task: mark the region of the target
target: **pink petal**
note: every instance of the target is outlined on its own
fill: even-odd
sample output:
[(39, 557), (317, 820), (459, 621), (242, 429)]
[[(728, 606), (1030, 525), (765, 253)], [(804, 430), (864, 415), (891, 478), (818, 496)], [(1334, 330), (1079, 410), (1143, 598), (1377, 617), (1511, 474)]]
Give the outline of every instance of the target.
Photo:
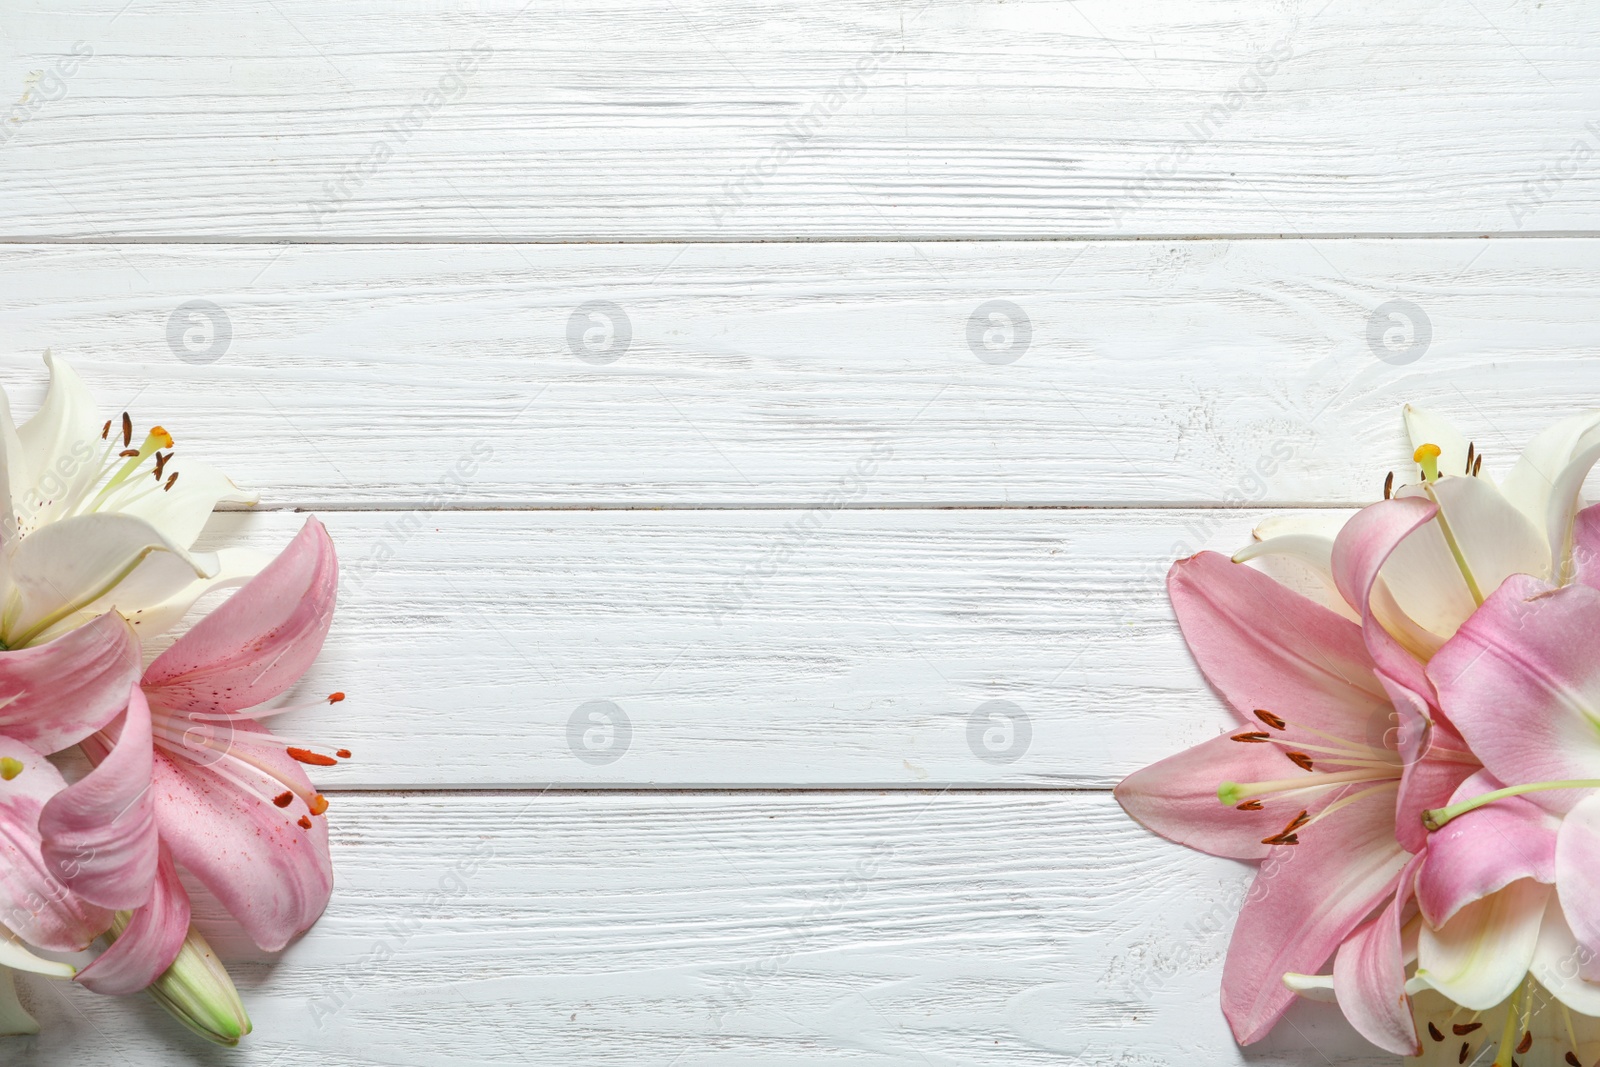
[(1333, 575), (1342, 595), (1363, 614), (1362, 632), (1377, 668), (1426, 699), (1433, 692), (1419, 661), (1401, 646), (1378, 621), (1373, 611), (1373, 590), (1384, 563), (1407, 536), (1431, 520), (1439, 509), (1431, 502), (1414, 498), (1398, 498), (1379, 502), (1360, 511), (1345, 524), (1334, 542)]
[(151, 702), (183, 712), (206, 711), (233, 712), (258, 705), (280, 694), (301, 677), (319, 652), (331, 622), (337, 583), (337, 563), (333, 546), (322, 523), (309, 517), (302, 530), (274, 561), (157, 658), (146, 671), (143, 683)]
[[(1590, 981), (1600, 980), (1600, 793), (1593, 793), (1572, 808), (1562, 820), (1554, 852), (1554, 878), (1560, 902), (1576, 941), (1586, 950), (1578, 955), (1580, 977)], [(1488, 806), (1495, 807), (1506, 802), (1502, 801)]]
[(1297, 594), (1262, 573), (1211, 551), (1174, 563), (1168, 578), (1169, 593), (1185, 638), (1203, 673), (1253, 728), (1261, 728), (1252, 710), (1264, 707), (1299, 725), (1358, 740), (1375, 731), (1381, 738), (1393, 709), (1372, 673), (1372, 663), (1357, 625)]
[[(1396, 818), (1396, 837), (1409, 852), (1421, 852), (1428, 842), (1428, 833), (1422, 822), (1422, 812), (1445, 805), (1457, 788), (1481, 766), (1459, 734), (1445, 720), (1428, 721), (1426, 705), (1414, 693), (1381, 675), (1398, 708), (1406, 707), (1402, 754), (1405, 766), (1397, 799)], [(1421, 745), (1410, 744), (1411, 737), (1421, 737)]]
[(1409, 1000), (1405, 993), (1406, 974), (1402, 930), (1417, 871), (1425, 857), (1413, 855), (1399, 875), (1394, 897), (1375, 919), (1365, 924), (1346, 939), (1337, 951), (1333, 973), (1334, 985), (1342, 1012), (1358, 1032), (1384, 1050), (1404, 1056), (1420, 1056), (1421, 1049)]
[(1263, 1038), (1296, 998), (1283, 982), (1285, 972), (1316, 974), (1346, 936), (1393, 893), (1408, 856), (1393, 837), (1394, 792), (1380, 787), (1300, 831), (1301, 845), (1281, 847), (1263, 864), (1237, 922), (1225, 964), (1222, 987), (1223, 1010), (1239, 1043), (1247, 1044)]
[(127, 995), (144, 989), (161, 976), (177, 957), (187, 937), (190, 921), (190, 901), (167, 849), (161, 847), (158, 871), (149, 902), (133, 911), (129, 924), (111, 945), (77, 975), (75, 980), (94, 992), (107, 995)]
[(39, 815), (48, 800), (66, 785), (59, 771), (41, 755), (13, 738), (0, 736), (0, 756), (16, 759), (24, 769), (9, 781), (0, 780), (0, 912), (5, 926), (32, 945), (46, 950), (80, 951), (111, 924), (111, 912), (85, 902), (60, 883), (40, 852)]
[[(1486, 601), (1431, 660), (1427, 672), (1439, 691), (1441, 708), (1495, 778), (1511, 784), (1600, 777), (1600, 657), (1595, 654), (1595, 635), (1600, 633), (1600, 591), (1580, 584), (1550, 591), (1534, 579), (1514, 576)], [(1586, 796), (1583, 790), (1551, 790), (1527, 794), (1529, 801), (1560, 815)]]
[[(1437, 929), (1447, 922), (1463, 907), (1524, 877), (1548, 884), (1556, 880), (1557, 835), (1553, 817), (1523, 798), (1510, 797), (1484, 806), (1452, 820), (1429, 836), (1427, 858), (1418, 880), (1417, 894), (1423, 917)], [(1478, 772), (1465, 781), (1447, 801), (1453, 804), (1498, 789), (1502, 784), (1485, 772)]]
[[(134, 687), (114, 746), (84, 778), (54, 796), (44, 807), (39, 820), (45, 858), (60, 879), (83, 898), (102, 907), (123, 910), (139, 907), (148, 900), (158, 864), (158, 843), (151, 786), (152, 764), (152, 735), (150, 710), (142, 693)], [(88, 746), (92, 759), (104, 750), (104, 745)]]
[[(162, 837), (179, 864), (200, 879), (263, 950), (276, 951), (315, 922), (325, 908), (333, 887), (325, 818), (313, 817), (310, 831), (296, 824), (307, 812), (302, 802), (280, 809), (269, 799), (289, 781), (309, 793), (311, 786), (300, 767), (262, 726), (249, 722), (234, 724), (233, 752), (271, 771), (271, 776), (250, 769), (242, 760), (229, 755), (213, 767), (202, 766), (181, 754), (156, 753), (155, 764), (156, 814)], [(223, 774), (249, 781), (258, 791), (252, 792)]]
[[(1315, 776), (1292, 763), (1277, 745), (1235, 742), (1223, 734), (1134, 773), (1117, 785), (1114, 794), (1127, 813), (1142, 825), (1169, 840), (1214, 855), (1240, 859), (1261, 859), (1272, 853), (1273, 847), (1261, 843), (1262, 838), (1277, 834), (1301, 808), (1286, 811), (1282, 803), (1268, 805), (1257, 811), (1241, 811), (1219, 801), (1218, 788), (1224, 781), (1250, 782)], [(1307, 810), (1318, 811), (1327, 801), (1328, 790)]]
[(139, 675), (141, 656), (139, 643), (131, 626), (114, 610), (48, 643), (23, 649), (0, 651), (0, 732), (45, 753), (59, 752), (106, 725), (126, 707), (129, 690)]

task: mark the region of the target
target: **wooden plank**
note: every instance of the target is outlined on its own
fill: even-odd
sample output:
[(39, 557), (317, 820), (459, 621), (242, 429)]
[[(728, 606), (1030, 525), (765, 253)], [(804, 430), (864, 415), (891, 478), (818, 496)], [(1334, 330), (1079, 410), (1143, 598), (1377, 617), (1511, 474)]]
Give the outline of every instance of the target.
[(1583, 4), (1466, 4), (1237, 0), (1211, 4), (884, 2), (774, 0), (733, 7), (710, 0), (598, 0), (549, 6), (510, 0), (389, 10), (356, 0), (248, 0), (205, 8), (97, 2), (6, 11), (0, 58), (9, 109), (0, 115), (6, 178), (0, 237), (334, 239), (393, 237), (528, 241), (1055, 237), (1089, 235), (1591, 232), (1600, 227), (1600, 171), (1595, 166), (1600, 14)]
[[(282, 733), (353, 749), (356, 760), (316, 775), (329, 787), (664, 787), (943, 786), (1108, 787), (1139, 766), (1226, 729), (1231, 720), (1195, 668), (1172, 619), (1163, 584), (1168, 563), (1207, 544), (1230, 549), (1245, 542), (1260, 512), (965, 510), (566, 512), (323, 513), (343, 559), (341, 605), (329, 643), (301, 690), (307, 698), (337, 689), (350, 695), (343, 704), (274, 719)], [(298, 514), (219, 515), (212, 543), (284, 544), (303, 519)]]
[[(258, 1029), (227, 1062), (262, 1067), (308, 1061), (332, 1067), (466, 1065), (855, 1065), (1268, 1064), (1372, 1064), (1374, 1053), (1324, 1005), (1303, 1005), (1247, 1060), (1228, 1035), (1216, 1004), (1221, 960), (1249, 869), (1168, 845), (1129, 822), (1107, 795), (902, 795), (884, 796), (335, 796), (330, 815), (339, 885), (330, 910), (311, 934), (272, 961), (228, 935), (218, 937)], [(213, 1063), (148, 1001), (102, 999), (28, 978), (25, 991), (46, 1029), (7, 1060), (16, 1064), (171, 1062), (175, 1046)]]
[(475, 507), (806, 505), (840, 497), (849, 505), (1360, 503), (1375, 497), (1387, 470), (1406, 459), (1399, 409), (1407, 401), (1434, 405), (1461, 423), (1500, 471), (1547, 421), (1600, 398), (1600, 269), (1592, 240), (938, 244), (481, 247), (40, 246), (0, 249), (0, 306), (6, 383), (25, 413), (43, 390), (38, 353), (49, 346), (77, 361), (107, 406), (129, 404), (276, 504)]

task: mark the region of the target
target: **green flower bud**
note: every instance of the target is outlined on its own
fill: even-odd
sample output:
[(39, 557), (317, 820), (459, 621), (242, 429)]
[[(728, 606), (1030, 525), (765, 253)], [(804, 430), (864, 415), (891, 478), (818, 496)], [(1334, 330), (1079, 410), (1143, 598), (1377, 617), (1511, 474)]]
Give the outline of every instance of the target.
[[(191, 925), (183, 947), (171, 966), (147, 991), (165, 1009), (192, 1032), (216, 1044), (233, 1047), (252, 1030), (252, 1025), (231, 978), (203, 936)], [(123, 914), (119, 914), (115, 930), (123, 928)]]

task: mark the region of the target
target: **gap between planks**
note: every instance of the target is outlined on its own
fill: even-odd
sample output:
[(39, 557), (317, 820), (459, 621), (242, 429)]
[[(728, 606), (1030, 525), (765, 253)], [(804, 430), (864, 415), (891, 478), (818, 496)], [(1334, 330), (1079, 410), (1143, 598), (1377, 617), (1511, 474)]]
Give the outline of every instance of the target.
[(169, 245), (180, 246), (237, 245), (335, 246), (373, 244), (411, 246), (453, 245), (458, 246), (499, 245), (510, 246), (751, 245), (864, 244), (1111, 243), (1191, 241), (1285, 241), (1290, 242), (1396, 240), (1589, 239), (1600, 237), (1600, 230), (1573, 230), (1532, 231), (1501, 230), (1479, 231), (1439, 231), (1247, 233), (1083, 234), (974, 235), (958, 236), (922, 235), (875, 235), (759, 238), (696, 236), (578, 240), (567, 238), (508, 237), (432, 238), (386, 235), (363, 235), (319, 238), (304, 236), (200, 236), (138, 235), (111, 237), (83, 237), (0, 235), (0, 245)]

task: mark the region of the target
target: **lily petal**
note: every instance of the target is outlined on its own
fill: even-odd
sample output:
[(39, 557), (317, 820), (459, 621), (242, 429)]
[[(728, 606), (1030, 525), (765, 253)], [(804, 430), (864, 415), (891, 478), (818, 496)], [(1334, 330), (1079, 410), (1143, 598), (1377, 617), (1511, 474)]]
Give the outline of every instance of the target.
[[(1264, 807), (1259, 810), (1237, 810), (1219, 801), (1218, 788), (1224, 781), (1250, 782), (1315, 776), (1288, 762), (1278, 745), (1237, 743), (1224, 734), (1139, 770), (1120, 782), (1113, 793), (1126, 812), (1142, 825), (1169, 840), (1213, 855), (1241, 859), (1263, 859), (1274, 849), (1261, 840), (1280, 832), (1289, 817), (1281, 807)], [(1311, 809), (1313, 814), (1327, 804), (1326, 790)]]
[(1437, 506), (1430, 501), (1412, 498), (1394, 498), (1364, 508), (1347, 522), (1335, 542), (1333, 569), (1339, 589), (1348, 602), (1362, 611), (1362, 633), (1377, 668), (1413, 692), (1428, 698), (1433, 691), (1418, 659), (1401, 645), (1375, 615), (1374, 591), (1387, 564), (1395, 559), (1401, 545), (1417, 532), (1426, 528), (1437, 512)]
[(124, 929), (117, 935), (111, 945), (77, 975), (77, 981), (94, 992), (106, 995), (126, 995), (142, 990), (158, 979), (176, 959), (188, 934), (191, 915), (190, 900), (167, 849), (163, 846), (160, 851), (158, 872), (149, 901), (133, 912)]
[(142, 659), (138, 640), (127, 622), (113, 611), (46, 644), (0, 652), (0, 732), (45, 753), (59, 752), (106, 725), (126, 707), (129, 691), (138, 677)]
[[(1551, 569), (1549, 546), (1537, 527), (1498, 491), (1491, 481), (1480, 477), (1450, 476), (1422, 485), (1409, 486), (1403, 491), (1407, 497), (1432, 498), (1440, 507), (1440, 516), (1436, 524), (1441, 532), (1448, 527), (1460, 556), (1459, 564), (1447, 544), (1440, 563), (1455, 570), (1456, 589), (1465, 582), (1460, 565), (1464, 565), (1482, 595), (1487, 598), (1511, 574), (1526, 574), (1541, 578), (1549, 577)], [(1448, 638), (1465, 615), (1429, 627)], [(1477, 605), (1474, 600), (1465, 614)]]
[[(326, 818), (313, 818), (311, 830), (301, 829), (294, 809), (281, 809), (267, 799), (291, 781), (307, 794), (313, 790), (300, 767), (281, 747), (271, 746), (269, 732), (248, 720), (233, 725), (235, 747), (248, 747), (248, 759), (270, 770), (270, 778), (230, 759), (208, 768), (178, 755), (155, 753), (156, 814), (162, 837), (181, 866), (196, 876), (217, 898), (262, 949), (275, 952), (315, 922), (325, 908), (332, 890), (332, 870), (328, 852)], [(248, 792), (241, 782), (255, 786), (256, 792)]]
[[(1548, 884), (1556, 882), (1556, 819), (1522, 797), (1508, 797), (1459, 816), (1428, 837), (1426, 862), (1418, 879), (1417, 897), (1423, 916), (1435, 929), (1445, 925), (1465, 906), (1498, 891), (1517, 880), (1525, 878)], [(1454, 804), (1500, 788), (1502, 784), (1483, 771), (1467, 779), (1448, 800)]]
[(100, 458), (105, 449), (95, 403), (86, 386), (70, 365), (47, 352), (43, 358), (50, 372), (50, 382), (40, 411), (16, 430), (27, 472), (27, 482), (14, 486), (22, 531), (27, 532), (64, 516), (71, 501), (80, 497), (100, 471)]
[(1552, 898), (1551, 886), (1521, 878), (1496, 893), (1462, 907), (1448, 923), (1437, 929), (1424, 925), (1419, 932), (1417, 977), (1456, 1003), (1473, 1010), (1488, 1010), (1507, 998), (1520, 985), (1531, 964), (1547, 902)]
[(115, 604), (128, 615), (141, 606), (167, 600), (197, 578), (208, 578), (215, 570), (215, 561), (203, 555), (194, 556), (165, 540), (146, 522), (126, 515), (111, 513), (78, 516), (47, 525), (23, 539), (11, 555), (12, 573), (20, 603), (15, 614), (5, 619), (7, 644), (17, 648), (49, 637), (55, 628), (77, 626), (76, 616), (101, 614)]
[(1429, 838), (1422, 821), (1423, 812), (1445, 805), (1461, 784), (1480, 768), (1480, 764), (1458, 733), (1443, 718), (1429, 722), (1427, 706), (1420, 697), (1380, 673), (1379, 677), (1390, 693), (1401, 725), (1398, 749), (1405, 769), (1397, 798), (1396, 819), (1396, 837), (1409, 852), (1418, 853), (1428, 846)]
[(1439, 471), (1454, 474), (1459, 472), (1464, 473), (1468, 446), (1468, 441), (1450, 421), (1430, 409), (1419, 408), (1408, 404), (1403, 411), (1404, 421), (1413, 452), (1423, 444), (1432, 444), (1440, 448), (1441, 452), (1437, 462)]
[(1600, 980), (1600, 793), (1593, 793), (1573, 807), (1561, 821), (1554, 857), (1554, 878), (1563, 911), (1575, 937), (1585, 950), (1581, 957), (1580, 976), (1587, 981)]
[(1372, 663), (1358, 626), (1292, 591), (1265, 575), (1211, 551), (1175, 563), (1168, 577), (1169, 592), (1183, 633), (1202, 671), (1247, 722), (1255, 724), (1254, 709), (1278, 710), (1298, 725), (1353, 738), (1364, 738), (1374, 723), (1387, 724), (1392, 708), (1373, 674)]
[(1236, 564), (1274, 556), (1294, 559), (1305, 565), (1320, 581), (1321, 585), (1310, 590), (1309, 595), (1320, 605), (1346, 618), (1359, 622), (1359, 616), (1340, 595), (1332, 574), (1331, 561), (1334, 541), (1333, 537), (1314, 534), (1283, 534), (1260, 540), (1236, 552), (1231, 558)]
[(10, 932), (0, 928), (0, 971), (6, 969), (30, 972), (60, 978), (72, 978), (77, 970), (71, 964), (45, 959), (34, 954)]
[(1570, 527), (1584, 479), (1600, 454), (1600, 411), (1590, 411), (1561, 421), (1547, 428), (1531, 442), (1506, 480), (1503, 490), (1508, 499), (1527, 515), (1545, 537), (1550, 548), (1552, 577), (1560, 583), (1570, 580), (1568, 550), (1570, 543)]
[(39, 814), (49, 799), (66, 786), (60, 772), (41, 755), (15, 739), (0, 736), (0, 758), (14, 759), (23, 769), (8, 780), (0, 780), (0, 914), (6, 926), (27, 943), (46, 950), (80, 951), (111, 924), (112, 912), (87, 903), (65, 887), (52, 873), (40, 850)]
[(209, 578), (194, 581), (177, 594), (162, 602), (138, 611), (131, 620), (143, 641), (166, 632), (179, 623), (190, 611), (198, 600), (207, 594), (242, 586), (267, 566), (275, 558), (272, 554), (253, 548), (236, 546), (218, 550), (214, 555), (217, 567), (216, 573)]
[[(1593, 653), (1594, 634), (1600, 633), (1600, 592), (1582, 584), (1550, 590), (1533, 579), (1507, 581), (1432, 659), (1427, 670), (1440, 695), (1442, 709), (1494, 777), (1509, 784), (1600, 778), (1600, 658)], [(1549, 811), (1562, 815), (1586, 795), (1584, 790), (1561, 790), (1530, 792), (1526, 799)]]
[(181, 453), (168, 469), (179, 475), (169, 490), (149, 493), (119, 507), (120, 512), (143, 519), (160, 532), (167, 541), (185, 547), (192, 545), (219, 502), (257, 504), (260, 494), (243, 490), (219, 470), (201, 462), (187, 459)]
[(181, 712), (205, 711), (232, 712), (255, 706), (281, 694), (303, 675), (319, 651), (331, 623), (336, 596), (337, 562), (332, 542), (322, 524), (312, 517), (278, 557), (221, 606), (211, 612), (153, 662), (144, 675), (144, 685), (153, 701)]
[(1379, 788), (1353, 800), (1316, 823), (1317, 847), (1296, 846), (1279, 866), (1267, 861), (1253, 884), (1234, 930), (1224, 969), (1222, 989), (1223, 1010), (1238, 1041), (1245, 1045), (1264, 1037), (1292, 1003), (1296, 994), (1282, 983), (1285, 973), (1315, 974), (1348, 934), (1393, 892), (1408, 857), (1393, 837), (1393, 791)]
[(25, 492), (29, 479), (22, 448), (7, 398), (0, 389), (0, 548), (11, 549), (21, 536), (14, 504), (14, 494)]
[(1563, 419), (1547, 427), (1534, 437), (1524, 449), (1513, 469), (1501, 484), (1502, 493), (1532, 521), (1542, 534), (1546, 534), (1552, 494), (1559, 477), (1570, 464), (1582, 438), (1592, 430), (1600, 426), (1600, 410), (1594, 410)]
[(1572, 1011), (1589, 1016), (1600, 1016), (1600, 984), (1585, 981), (1580, 975), (1580, 966), (1588, 950), (1580, 947), (1572, 931), (1564, 908), (1553, 899), (1547, 907), (1530, 970), (1538, 981)]
[(158, 862), (157, 834), (151, 790), (153, 745), (150, 709), (137, 686), (131, 692), (118, 738), (108, 752), (98, 743), (92, 746), (91, 759), (104, 752), (88, 775), (52, 798), (44, 807), (39, 824), (43, 839), (43, 855), (60, 880), (85, 900), (103, 907), (124, 910), (138, 907), (148, 901)]
[(1409, 1001), (1405, 995), (1406, 971), (1402, 933), (1407, 908), (1414, 891), (1416, 873), (1425, 857), (1413, 856), (1401, 871), (1393, 899), (1376, 918), (1354, 931), (1337, 950), (1332, 978), (1342, 1012), (1360, 1034), (1387, 1051), (1408, 1056), (1420, 1055), (1421, 1048)]

